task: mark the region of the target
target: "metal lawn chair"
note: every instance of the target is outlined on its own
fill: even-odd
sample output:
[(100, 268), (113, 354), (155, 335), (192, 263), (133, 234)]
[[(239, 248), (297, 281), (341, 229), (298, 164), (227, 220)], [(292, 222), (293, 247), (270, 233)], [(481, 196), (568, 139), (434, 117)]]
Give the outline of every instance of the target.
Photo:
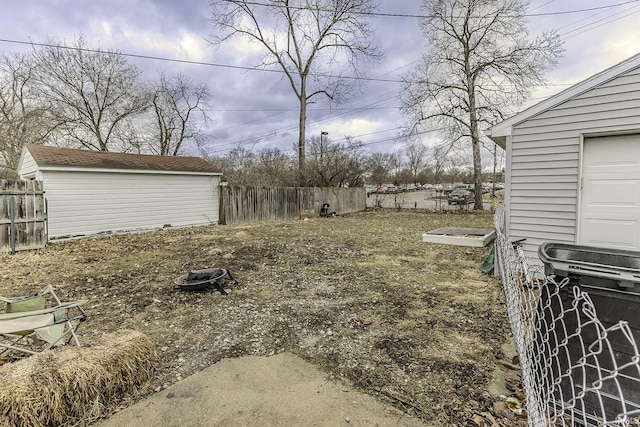
[[(0, 355), (12, 350), (23, 355), (35, 354), (53, 347), (73, 342), (76, 346), (80, 346), (76, 331), (80, 323), (86, 319), (86, 314), (81, 306), (88, 300), (81, 300), (62, 303), (53, 290), (52, 286), (48, 285), (35, 294), (27, 296), (10, 298), (0, 297), (0, 301), (4, 301), (6, 305), (5, 313), (0, 314)], [(49, 298), (49, 306), (46, 305)]]

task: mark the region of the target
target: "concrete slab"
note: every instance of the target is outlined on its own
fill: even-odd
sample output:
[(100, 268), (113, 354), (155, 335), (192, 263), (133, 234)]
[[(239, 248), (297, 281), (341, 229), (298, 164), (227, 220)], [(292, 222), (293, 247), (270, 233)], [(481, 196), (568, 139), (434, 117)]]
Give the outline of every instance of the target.
[(285, 353), (265, 358), (250, 356), (224, 360), (167, 388), (97, 424), (101, 427), (133, 427), (144, 426), (185, 427), (218, 426), (222, 427), (271, 426), (419, 426), (428, 425), (378, 401), (372, 396), (358, 392), (342, 382), (329, 380), (326, 374), (297, 356)]

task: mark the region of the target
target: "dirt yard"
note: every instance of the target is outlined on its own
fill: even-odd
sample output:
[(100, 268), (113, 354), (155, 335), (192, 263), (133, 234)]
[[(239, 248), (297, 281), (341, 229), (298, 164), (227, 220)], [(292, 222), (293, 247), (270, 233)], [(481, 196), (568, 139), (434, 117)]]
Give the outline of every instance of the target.
[[(221, 360), (247, 355), (266, 356), (289, 351), (312, 363), (332, 377), (341, 378), (378, 399), (412, 415), (441, 426), (521, 425), (508, 411), (495, 410), (497, 397), (490, 392), (490, 383), (496, 372), (512, 362), (501, 350), (510, 335), (500, 282), (481, 273), (479, 267), (491, 249), (422, 243), (422, 233), (442, 226), (492, 228), (491, 213), (377, 210), (339, 217), (272, 223), (174, 229), (138, 234), (104, 236), (51, 244), (46, 250), (0, 255), (0, 294), (7, 296), (23, 295), (51, 283), (65, 300), (90, 299), (86, 307), (88, 319), (79, 332), (84, 344), (100, 343), (101, 334), (127, 327), (145, 333), (156, 345), (160, 360), (156, 375), (147, 392), (158, 391)], [(238, 282), (225, 297), (217, 292), (187, 292), (174, 289), (172, 283), (182, 273), (207, 267), (220, 267), (230, 270)], [(136, 400), (128, 399), (120, 404), (121, 408)]]

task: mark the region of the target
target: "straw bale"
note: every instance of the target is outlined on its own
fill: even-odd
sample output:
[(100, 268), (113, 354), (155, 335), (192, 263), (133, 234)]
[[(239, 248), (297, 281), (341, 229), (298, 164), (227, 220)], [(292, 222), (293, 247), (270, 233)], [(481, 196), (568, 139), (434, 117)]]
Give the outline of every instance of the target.
[(136, 331), (124, 330), (113, 334), (105, 335), (101, 345), (92, 347), (68, 347), (45, 351), (30, 357), (0, 366), (0, 426), (60, 426), (86, 423), (99, 417), (122, 398), (139, 390), (152, 377), (157, 360), (157, 356), (153, 345), (145, 335)]

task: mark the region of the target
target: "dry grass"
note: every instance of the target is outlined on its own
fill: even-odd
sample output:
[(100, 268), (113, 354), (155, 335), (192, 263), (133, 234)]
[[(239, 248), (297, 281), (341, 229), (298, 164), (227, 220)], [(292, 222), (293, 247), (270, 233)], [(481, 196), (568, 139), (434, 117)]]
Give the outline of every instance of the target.
[(26, 427), (71, 425), (88, 422), (102, 416), (106, 408), (112, 407), (123, 397), (138, 391), (152, 377), (157, 357), (153, 344), (142, 333), (124, 330), (103, 337), (101, 346), (79, 348), (73, 347), (43, 352), (28, 358), (5, 364), (0, 367), (0, 425)]
[[(333, 218), (233, 226), (212, 226), (130, 235), (107, 236), (54, 244), (40, 252), (0, 255), (0, 262), (8, 268), (0, 272), (0, 295), (21, 295), (51, 282), (66, 299), (88, 299), (86, 324), (80, 332), (80, 339), (89, 344), (100, 344), (102, 332), (113, 332), (127, 326), (148, 335), (159, 355), (159, 367), (151, 382), (153, 388), (163, 388), (224, 358), (292, 352), (324, 369), (330, 375), (343, 377), (363, 390), (416, 415), (442, 425), (477, 425), (478, 414), (489, 411), (494, 399), (487, 390), (493, 372), (497, 367), (508, 329), (500, 282), (482, 274), (479, 268), (490, 248), (472, 248), (422, 243), (422, 232), (442, 227), (492, 228), (491, 213), (442, 213), (381, 210)], [(214, 266), (230, 270), (239, 283), (227, 297), (215, 292), (193, 293), (173, 290), (172, 281), (185, 271)]]

